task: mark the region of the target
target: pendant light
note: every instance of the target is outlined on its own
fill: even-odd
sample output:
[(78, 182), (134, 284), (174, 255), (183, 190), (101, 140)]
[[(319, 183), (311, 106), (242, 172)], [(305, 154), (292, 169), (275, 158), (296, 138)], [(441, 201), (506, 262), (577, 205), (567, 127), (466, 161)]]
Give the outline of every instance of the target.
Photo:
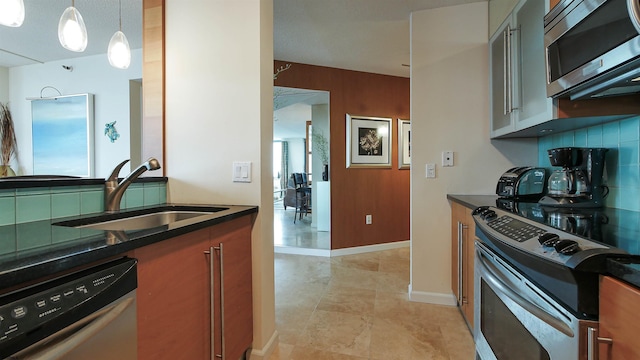
[(20, 27), (23, 23), (25, 15), (25, 9), (23, 0), (4, 0), (0, 2), (0, 25), (3, 25), (11, 27)]
[(66, 49), (76, 52), (83, 52), (86, 48), (88, 40), (86, 27), (83, 20), (82, 16), (74, 6), (74, 0), (72, 0), (72, 6), (68, 7), (63, 13), (60, 19), (58, 29), (58, 37), (61, 44)]
[(121, 69), (126, 69), (129, 67), (131, 59), (131, 53), (129, 44), (125, 34), (121, 31), (122, 27), (121, 6), (121, 0), (119, 2), (119, 30), (112, 37), (109, 43), (108, 48), (108, 59), (111, 66)]

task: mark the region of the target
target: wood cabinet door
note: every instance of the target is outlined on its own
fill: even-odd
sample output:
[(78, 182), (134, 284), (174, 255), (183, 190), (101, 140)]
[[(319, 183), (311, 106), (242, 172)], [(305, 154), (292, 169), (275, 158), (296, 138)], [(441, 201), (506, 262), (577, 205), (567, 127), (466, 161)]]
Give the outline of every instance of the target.
[(138, 360), (176, 359), (205, 359), (210, 357), (210, 305), (210, 292), (209, 261), (204, 251), (209, 249), (209, 229), (205, 229), (137, 249), (133, 252), (138, 261), (137, 315), (138, 319)]
[(599, 337), (612, 339), (612, 344), (599, 343), (599, 355), (601, 360), (625, 360), (640, 359), (640, 344), (638, 341), (638, 335), (640, 332), (640, 315), (637, 310), (640, 303), (640, 289), (634, 287), (614, 278), (605, 276), (601, 277), (600, 286), (600, 292), (599, 311), (600, 315), (599, 332)]
[(239, 359), (253, 341), (252, 272), (251, 233), (251, 217), (247, 216), (222, 224), (211, 228), (212, 245), (216, 247), (215, 284), (214, 289), (215, 297), (215, 330), (214, 341), (216, 354), (221, 355), (223, 359)]
[(554, 7), (562, 0), (549, 0), (549, 9), (553, 9), (553, 7)]

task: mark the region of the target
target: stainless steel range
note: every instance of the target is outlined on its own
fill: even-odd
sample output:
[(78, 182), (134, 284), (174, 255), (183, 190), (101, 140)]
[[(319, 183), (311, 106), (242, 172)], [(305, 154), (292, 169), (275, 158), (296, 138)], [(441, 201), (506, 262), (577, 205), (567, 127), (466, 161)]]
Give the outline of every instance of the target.
[(610, 256), (625, 256), (626, 252), (614, 247), (580, 237), (494, 207), (479, 207), (473, 213), (476, 224), (475, 289), (474, 310), (476, 350), (480, 359), (515, 360), (564, 359), (594, 359), (597, 333), (598, 305), (598, 276), (604, 272), (606, 259)]

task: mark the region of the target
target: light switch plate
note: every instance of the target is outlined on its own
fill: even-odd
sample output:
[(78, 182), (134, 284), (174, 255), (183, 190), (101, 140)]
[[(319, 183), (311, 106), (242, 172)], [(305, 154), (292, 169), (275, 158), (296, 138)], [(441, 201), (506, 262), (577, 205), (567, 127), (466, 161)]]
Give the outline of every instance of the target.
[(251, 176), (251, 162), (233, 162), (233, 182), (244, 182), (249, 183), (252, 181)]
[(436, 164), (426, 164), (426, 177), (429, 178), (436, 178)]

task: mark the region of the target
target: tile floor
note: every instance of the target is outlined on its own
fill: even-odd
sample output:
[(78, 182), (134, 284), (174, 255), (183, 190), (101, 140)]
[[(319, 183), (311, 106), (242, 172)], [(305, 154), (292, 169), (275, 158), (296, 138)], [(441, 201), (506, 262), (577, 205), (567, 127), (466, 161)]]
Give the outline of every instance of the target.
[(279, 334), (279, 344), (269, 360), (395, 360), (430, 359), (473, 360), (475, 355), (472, 337), (457, 308), (408, 301), (407, 288), (409, 281), (409, 247), (391, 250), (330, 258), (275, 253), (275, 267), (276, 327)]
[(295, 214), (295, 209), (289, 206), (285, 211), (281, 201), (274, 203), (274, 245), (277, 247), (293, 247), (311, 249), (330, 250), (330, 232), (318, 232), (312, 225), (312, 214), (308, 214), (301, 219), (297, 219), (295, 225), (293, 221)]

